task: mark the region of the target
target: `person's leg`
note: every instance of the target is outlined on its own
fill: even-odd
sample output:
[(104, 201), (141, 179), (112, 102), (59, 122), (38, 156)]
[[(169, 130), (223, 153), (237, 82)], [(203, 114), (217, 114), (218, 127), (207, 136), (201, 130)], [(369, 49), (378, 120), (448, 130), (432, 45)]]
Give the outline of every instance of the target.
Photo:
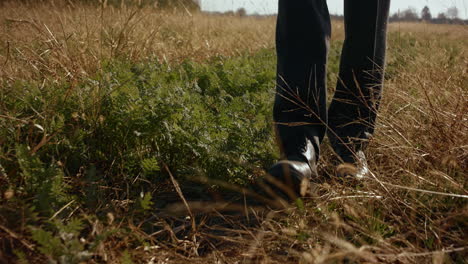
[(383, 84), (386, 44), (386, 37), (390, 0), (344, 0), (345, 8), (345, 40), (342, 52), (339, 78), (335, 94), (328, 112), (329, 120), (329, 126), (328, 135), (333, 148), (344, 162), (354, 163), (360, 158), (355, 155), (365, 147), (368, 140), (374, 131), (376, 116), (379, 106)]
[(319, 145), (325, 134), (327, 118), (326, 105), (326, 69), (327, 55), (331, 30), (330, 20), (326, 0), (280, 0), (277, 24), (276, 46), (277, 50), (277, 92), (274, 105), (274, 119), (278, 142), (280, 146), (282, 160), (268, 171), (272, 176), (293, 184), (297, 185), (296, 179), (309, 178), (316, 174), (316, 163), (319, 153)]

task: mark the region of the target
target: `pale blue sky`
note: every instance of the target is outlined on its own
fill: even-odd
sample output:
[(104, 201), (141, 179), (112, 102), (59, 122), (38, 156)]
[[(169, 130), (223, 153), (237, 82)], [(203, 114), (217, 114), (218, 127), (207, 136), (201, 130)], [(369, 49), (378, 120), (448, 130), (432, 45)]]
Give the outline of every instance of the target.
[[(223, 12), (229, 10), (236, 10), (241, 7), (243, 7), (250, 13), (269, 14), (276, 13), (277, 9), (277, 0), (201, 0), (202, 9), (208, 11), (219, 11)], [(434, 16), (441, 12), (444, 12), (448, 7), (457, 6), (459, 10), (459, 15), (461, 18), (468, 19), (468, 0), (392, 0), (392, 4), (391, 13), (398, 12), (399, 9), (403, 10), (409, 7), (414, 7), (419, 12), (425, 5), (429, 6), (431, 11)], [(343, 10), (343, 0), (327, 0), (331, 14), (342, 14)]]

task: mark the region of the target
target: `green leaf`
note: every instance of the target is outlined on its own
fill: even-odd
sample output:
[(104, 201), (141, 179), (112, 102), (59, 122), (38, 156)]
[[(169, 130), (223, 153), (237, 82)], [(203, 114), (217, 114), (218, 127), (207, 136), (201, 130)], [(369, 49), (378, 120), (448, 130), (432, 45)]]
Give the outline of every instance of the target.
[(64, 251), (63, 245), (60, 239), (60, 238), (54, 236), (51, 232), (38, 228), (31, 228), (31, 232), (33, 240), (35, 240), (39, 245), (39, 251), (45, 255), (56, 258), (62, 255), (63, 255)]
[(134, 262), (132, 261), (132, 257), (130, 253), (126, 250), (122, 253), (121, 259), (121, 263), (124, 264), (133, 264)]
[(151, 202), (152, 197), (151, 193), (148, 192), (144, 194), (144, 195), (140, 200), (140, 207), (144, 210), (148, 210), (152, 208), (153, 204), (152, 200)]

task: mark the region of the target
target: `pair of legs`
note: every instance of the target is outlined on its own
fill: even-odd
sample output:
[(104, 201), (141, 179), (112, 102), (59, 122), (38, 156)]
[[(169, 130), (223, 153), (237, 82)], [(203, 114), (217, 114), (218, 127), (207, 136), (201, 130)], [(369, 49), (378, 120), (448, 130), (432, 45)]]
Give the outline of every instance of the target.
[(308, 177), (316, 174), (315, 167), (320, 151), (320, 144), (327, 133), (334, 150), (342, 162), (355, 163), (357, 158), (355, 154), (365, 148), (366, 142), (373, 132), (382, 89), (386, 46), (386, 33), (390, 4), (390, 0), (344, 0), (345, 30), (345, 39), (342, 52), (338, 83), (334, 97), (328, 109), (326, 105), (326, 77), (327, 57), (331, 32), (331, 24), (326, 0), (279, 0), (279, 9), (276, 38), (277, 54), (277, 92), (274, 105), (274, 118), (278, 141), (281, 151), (282, 160), (269, 171), (271, 175), (281, 177), (291, 173), (293, 177)]

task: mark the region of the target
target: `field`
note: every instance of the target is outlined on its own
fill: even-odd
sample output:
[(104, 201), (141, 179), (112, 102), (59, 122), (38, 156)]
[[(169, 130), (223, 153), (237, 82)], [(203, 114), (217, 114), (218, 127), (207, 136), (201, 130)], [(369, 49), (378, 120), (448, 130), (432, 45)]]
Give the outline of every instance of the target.
[[(384, 97), (376, 132), (367, 151), (372, 177), (357, 184), (350, 184), (335, 177), (331, 151), (325, 139), (319, 167), (320, 179), (314, 179), (313, 195), (283, 209), (266, 210), (250, 202), (264, 199), (251, 193), (249, 187), (254, 179), (262, 176), (278, 157), (272, 129), (272, 109), (276, 61), (274, 47), (275, 18), (208, 15), (187, 10), (176, 11), (145, 7), (118, 5), (89, 6), (74, 2), (46, 1), (28, 5), (14, 1), (0, 3), (0, 263), (383, 263), (464, 263), (468, 257), (468, 182), (468, 26), (391, 23)], [(328, 74), (329, 96), (333, 93), (344, 34), (342, 22), (334, 21)]]

